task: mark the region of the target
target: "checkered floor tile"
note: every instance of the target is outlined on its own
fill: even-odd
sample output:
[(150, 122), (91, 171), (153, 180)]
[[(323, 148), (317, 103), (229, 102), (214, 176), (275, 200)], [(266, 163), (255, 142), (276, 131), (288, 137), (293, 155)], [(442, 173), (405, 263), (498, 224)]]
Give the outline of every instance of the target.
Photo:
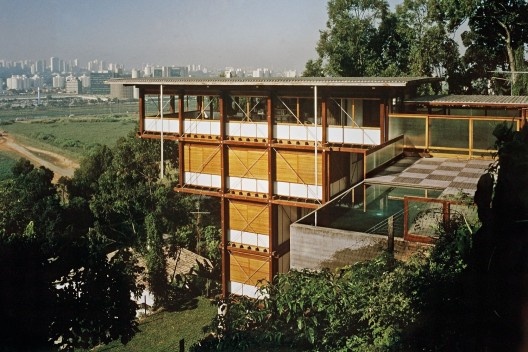
[(463, 192), (473, 196), (476, 189), (476, 185), (480, 176), (481, 176), (493, 161), (487, 160), (464, 160), (440, 158), (405, 158), (391, 166), (376, 176), (366, 180), (367, 182), (424, 187), (443, 189), (445, 194), (456, 194), (462, 191)]

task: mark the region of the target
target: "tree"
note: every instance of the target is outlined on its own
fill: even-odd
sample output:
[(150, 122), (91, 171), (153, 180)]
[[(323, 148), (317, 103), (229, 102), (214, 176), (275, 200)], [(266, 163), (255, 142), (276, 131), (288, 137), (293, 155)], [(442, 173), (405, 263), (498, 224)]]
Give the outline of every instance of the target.
[[(528, 15), (528, 3), (524, 0), (478, 0), (469, 18), (469, 25), (472, 35), (466, 34), (466, 37), (471, 37), (471, 42), (466, 42), (472, 47), (476, 47), (472, 50), (485, 52), (486, 56), (479, 58), (493, 58), (497, 65), (492, 70), (500, 69), (511, 73), (511, 85), (515, 87), (519, 76), (517, 72), (519, 63), (516, 57), (516, 51), (521, 50), (524, 52), (524, 46), (528, 41), (527, 21)], [(475, 62), (479, 64), (479, 59), (477, 56)]]
[(408, 68), (403, 72), (412, 76), (433, 76), (446, 78), (450, 92), (459, 93), (469, 84), (464, 78), (465, 70), (460, 57), (458, 44), (452, 39), (455, 29), (444, 16), (444, 10), (449, 10), (444, 2), (425, 0), (405, 0), (402, 5), (397, 5), (396, 12), (398, 23), (396, 30), (407, 44), (408, 61)]
[[(528, 124), (519, 131), (514, 131), (513, 126), (503, 124), (496, 127), (494, 134), (497, 139), (496, 146), (498, 150), (496, 163), (489, 171), (489, 177), (495, 181), (492, 205), (487, 212), (480, 210), (481, 214), (490, 213), (489, 218), (483, 225), (475, 236), (472, 260), (472, 275), (475, 279), (472, 295), (475, 300), (476, 320), (480, 322), (481, 340), (482, 347), (490, 351), (515, 350), (526, 350), (526, 343), (523, 344), (523, 337), (526, 333), (526, 318), (523, 313), (528, 305), (528, 291), (526, 285), (528, 267), (526, 259), (528, 255), (528, 193), (526, 186), (528, 182)], [(488, 203), (481, 206), (481, 208), (490, 207)]]
[(67, 253), (63, 253), (63, 261), (67, 261), (69, 270), (54, 282), (57, 300), (55, 313), (50, 324), (50, 338), (60, 349), (91, 348), (118, 339), (125, 344), (139, 331), (136, 317), (137, 305), (130, 295), (136, 298), (140, 296), (143, 287), (136, 284), (136, 277), (140, 270), (131, 252), (126, 250), (119, 250), (109, 255), (105, 239), (98, 236), (94, 233), (90, 233), (69, 247)]
[(154, 305), (158, 307), (162, 306), (166, 301), (168, 291), (167, 268), (167, 263), (165, 254), (163, 237), (158, 225), (157, 218), (160, 215), (154, 214), (148, 214), (145, 219), (145, 223), (147, 235), (147, 241), (146, 256), (145, 254), (148, 286), (150, 291), (154, 296), (155, 301)]
[(13, 167), (13, 178), (0, 184), (0, 274), (6, 283), (0, 291), (1, 314), (10, 324), (4, 324), (0, 332), (3, 348), (36, 350), (50, 348), (55, 342), (64, 348), (89, 347), (118, 338), (126, 342), (135, 332), (135, 314), (136, 304), (130, 294), (138, 294), (135, 278), (135, 271), (131, 257), (120, 253), (113, 259), (107, 259), (109, 243), (94, 235), (94, 231), (81, 234), (74, 225), (77, 219), (65, 216), (67, 212), (59, 200), (56, 187), (52, 183), (52, 172), (44, 168), (35, 168), (26, 160), (21, 160)]
[[(334, 76), (365, 76), (377, 74), (379, 54), (379, 48), (374, 45), (377, 41), (375, 39), (378, 33), (379, 24), (388, 13), (388, 3), (384, 0), (367, 1), (363, 0), (330, 0), (327, 5), (328, 13), (327, 29), (321, 31), (320, 38), (316, 48), (325, 75)], [(318, 61), (311, 61), (308, 68), (317, 68)]]

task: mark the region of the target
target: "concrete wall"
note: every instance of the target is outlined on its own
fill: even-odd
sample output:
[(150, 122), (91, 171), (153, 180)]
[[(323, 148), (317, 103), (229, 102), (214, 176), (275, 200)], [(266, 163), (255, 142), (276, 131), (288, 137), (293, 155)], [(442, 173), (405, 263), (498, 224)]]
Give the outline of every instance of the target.
[[(384, 251), (387, 247), (387, 236), (369, 234), (300, 224), (292, 224), (290, 230), (290, 263), (292, 269), (316, 269), (327, 268), (334, 269), (358, 262), (374, 258)], [(407, 242), (400, 238), (395, 238), (395, 258), (403, 260), (420, 248), (427, 247), (427, 245)]]

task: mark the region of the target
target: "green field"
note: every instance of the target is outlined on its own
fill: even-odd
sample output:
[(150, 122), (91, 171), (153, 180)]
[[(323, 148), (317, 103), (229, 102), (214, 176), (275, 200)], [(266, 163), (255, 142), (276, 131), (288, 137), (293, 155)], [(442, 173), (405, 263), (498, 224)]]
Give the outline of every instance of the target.
[(208, 299), (200, 297), (194, 300), (185, 310), (169, 312), (167, 311), (156, 313), (142, 320), (139, 327), (141, 331), (125, 346), (119, 342), (115, 342), (95, 349), (96, 352), (109, 351), (116, 352), (135, 351), (140, 352), (147, 351), (152, 352), (179, 351), (180, 341), (183, 339), (186, 351), (194, 344), (206, 336), (203, 332), (202, 328), (210, 323), (217, 311), (216, 306), (212, 305)]
[(104, 118), (82, 117), (43, 119), (15, 122), (0, 127), (22, 143), (31, 145), (63, 154), (75, 160), (79, 160), (91, 150), (95, 146), (99, 144), (105, 144), (111, 146), (115, 143), (117, 139), (128, 134), (135, 129), (137, 123), (135, 118), (123, 116), (123, 117)]

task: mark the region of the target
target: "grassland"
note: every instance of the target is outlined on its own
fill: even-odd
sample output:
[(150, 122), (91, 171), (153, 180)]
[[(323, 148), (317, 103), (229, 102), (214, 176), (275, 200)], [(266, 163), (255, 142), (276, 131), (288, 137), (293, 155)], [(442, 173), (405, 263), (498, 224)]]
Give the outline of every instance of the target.
[(179, 351), (180, 341), (183, 339), (186, 351), (193, 345), (205, 337), (202, 328), (210, 323), (216, 311), (216, 307), (210, 304), (208, 299), (199, 297), (190, 302), (181, 311), (164, 311), (151, 315), (140, 322), (140, 331), (127, 345), (123, 345), (119, 342), (115, 342), (95, 349), (96, 352), (110, 351), (115, 352), (139, 352), (147, 351), (152, 352)]
[(130, 133), (136, 126), (136, 119), (127, 116), (117, 118), (73, 117), (31, 120), (15, 122), (1, 126), (2, 129), (6, 131), (22, 143), (40, 148), (57, 152), (78, 161), (85, 155), (95, 146), (99, 144), (113, 145), (117, 139)]

